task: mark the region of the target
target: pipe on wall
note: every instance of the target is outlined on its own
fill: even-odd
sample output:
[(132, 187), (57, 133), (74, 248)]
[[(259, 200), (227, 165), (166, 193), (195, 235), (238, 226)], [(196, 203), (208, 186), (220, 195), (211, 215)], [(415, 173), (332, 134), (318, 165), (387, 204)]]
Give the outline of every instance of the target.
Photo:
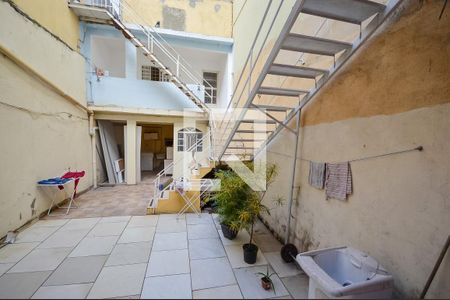
[(94, 113), (90, 111), (89, 116), (89, 133), (91, 137), (92, 160), (93, 182), (93, 188), (96, 189), (97, 187), (97, 171), (96, 150), (96, 130), (94, 117)]

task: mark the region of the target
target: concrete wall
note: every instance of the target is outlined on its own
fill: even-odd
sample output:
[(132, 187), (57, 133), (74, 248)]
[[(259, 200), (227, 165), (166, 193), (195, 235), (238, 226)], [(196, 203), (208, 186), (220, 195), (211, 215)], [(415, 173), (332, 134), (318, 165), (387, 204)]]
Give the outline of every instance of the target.
[[(341, 245), (349, 245), (367, 252), (375, 258), (394, 275), (396, 292), (400, 296), (418, 297), (449, 233), (450, 223), (450, 162), (449, 158), (450, 148), (450, 62), (448, 58), (450, 19), (448, 9), (438, 21), (442, 1), (406, 1), (391, 19), (348, 63), (304, 110), (298, 160), (291, 240), (302, 250)], [(416, 147), (422, 145), (424, 150), (366, 160), (351, 162), (354, 192), (347, 201), (326, 200), (324, 191), (315, 189), (308, 185), (309, 160), (328, 162), (342, 162)], [(278, 164), (281, 174), (291, 174), (294, 136), (285, 130), (268, 146), (268, 161)], [(445, 298), (450, 295), (450, 257), (448, 253), (427, 296)], [(273, 210), (271, 216), (263, 217), (280, 236), (284, 237), (287, 221), (287, 206)], [(286, 176), (279, 176), (266, 198), (267, 205), (276, 196), (289, 197), (290, 183)]]
[(78, 46), (79, 36), (79, 22), (78, 18), (67, 5), (67, 1), (55, 0), (41, 0), (37, 1), (23, 0), (12, 0), (21, 10), (44, 27), (47, 30), (59, 38), (71, 47), (71, 48), (76, 50)]
[[(215, 36), (231, 37), (232, 27), (232, 1), (228, 0), (204, 0), (200, 1), (196, 0), (183, 1), (175, 0), (167, 0), (163, 1), (155, 0), (128, 0), (128, 2), (141, 17), (145, 19), (147, 23), (153, 26), (159, 21), (162, 29), (163, 28)], [(133, 21), (133, 16), (125, 12), (124, 16), (126, 20)]]
[(92, 179), (92, 165), (88, 118), (85, 108), (84, 61), (82, 57), (48, 32), (16, 11), (9, 3), (0, 2), (0, 135), (1, 139), (0, 154), (0, 190), (2, 196), (0, 202), (0, 236), (5, 235), (7, 231), (16, 229), (49, 208), (50, 202), (48, 196), (35, 185), (39, 180), (62, 175), (69, 168), (73, 170), (86, 170), (86, 176), (80, 181), (79, 192), (91, 187)]

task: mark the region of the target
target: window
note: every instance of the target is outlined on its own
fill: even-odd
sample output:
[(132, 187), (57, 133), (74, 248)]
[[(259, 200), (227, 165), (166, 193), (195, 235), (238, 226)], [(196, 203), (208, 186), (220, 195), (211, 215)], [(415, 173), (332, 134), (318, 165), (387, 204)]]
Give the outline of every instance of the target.
[(203, 137), (203, 133), (199, 130), (195, 128), (184, 128), (180, 130), (179, 129), (177, 138), (178, 142), (178, 146), (177, 150), (180, 152), (185, 151), (191, 150), (189, 151), (194, 151), (193, 146), (196, 144), (195, 151), (199, 152), (203, 151), (203, 143), (202, 141)]
[(156, 67), (143, 65), (141, 71), (142, 76), (142, 80), (159, 81), (168, 81), (168, 77), (167, 75), (162, 73), (159, 68)]
[(207, 104), (216, 104), (217, 102), (217, 85), (218, 73), (210, 72), (205, 72), (204, 71), (203, 76), (205, 83), (205, 93), (204, 102)]

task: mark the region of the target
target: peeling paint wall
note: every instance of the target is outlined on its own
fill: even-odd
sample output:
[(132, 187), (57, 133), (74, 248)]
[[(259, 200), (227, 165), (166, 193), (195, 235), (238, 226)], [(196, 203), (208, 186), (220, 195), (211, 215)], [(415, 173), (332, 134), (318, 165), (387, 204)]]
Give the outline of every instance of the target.
[[(366, 251), (393, 274), (397, 297), (418, 297), (450, 232), (450, 87), (450, 65), (449, 54), (450, 15), (448, 9), (438, 21), (442, 1), (408, 1), (396, 11), (390, 20), (348, 63), (303, 111), (296, 178), (291, 241), (302, 251), (333, 246), (347, 245)], [(347, 201), (325, 200), (325, 192), (308, 185), (309, 161), (342, 162), (412, 148), (423, 145), (424, 150), (360, 161), (351, 162), (354, 192)], [(295, 140), (292, 134), (284, 130), (268, 147), (268, 160), (278, 165), (282, 174), (290, 174)], [(426, 297), (448, 298), (450, 294), (450, 257), (448, 253)], [(282, 237), (286, 234), (287, 206), (273, 210), (264, 220)], [(286, 176), (279, 176), (265, 198), (267, 203), (279, 196), (289, 199), (290, 183)]]
[[(201, 34), (205, 35), (227, 37), (231, 37), (232, 33), (232, 16), (233, 4), (231, 0), (172, 0), (128, 0), (130, 4), (138, 14), (146, 20), (151, 25), (155, 25), (158, 21), (162, 28)], [(129, 14), (125, 14), (125, 19), (132, 21), (133, 17)]]
[(86, 176), (80, 181), (79, 192), (88, 189), (92, 182), (92, 166), (88, 116), (83, 108), (86, 104), (84, 78), (84, 60), (78, 52), (72, 50), (64, 43), (11, 7), (9, 3), (0, 1), (0, 153), (0, 194), (0, 237), (5, 235), (7, 231), (17, 229), (49, 208), (51, 202), (48, 195), (36, 186), (37, 181), (52, 177), (60, 176), (69, 168), (73, 170), (86, 170)]

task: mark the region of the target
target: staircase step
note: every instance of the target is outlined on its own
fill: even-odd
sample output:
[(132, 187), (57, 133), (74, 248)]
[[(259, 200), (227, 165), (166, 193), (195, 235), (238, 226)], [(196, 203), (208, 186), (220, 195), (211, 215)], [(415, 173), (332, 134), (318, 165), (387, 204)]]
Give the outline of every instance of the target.
[(323, 55), (333, 56), (340, 52), (345, 50), (349, 50), (352, 48), (352, 44), (343, 42), (326, 39), (298, 34), (290, 33), (285, 39), (282, 44), (281, 49), (292, 51), (308, 53)]
[(269, 119), (265, 120), (257, 120), (245, 119), (240, 121), (241, 123), (252, 124), (277, 124), (277, 122), (273, 120)]
[(305, 0), (301, 12), (304, 13), (322, 17), (355, 24), (360, 24), (375, 14), (381, 12), (385, 9), (384, 5), (372, 1), (364, 0)]
[(283, 96), (294, 97), (298, 97), (302, 94), (306, 94), (310, 91), (304, 90), (298, 90), (282, 88), (270, 87), (262, 87), (258, 90), (258, 94), (267, 95)]
[(285, 112), (292, 109), (293, 108), (281, 106), (269, 105), (256, 105), (254, 104), (251, 106), (255, 107), (269, 111)]
[(269, 69), (268, 74), (284, 76), (304, 78), (311, 79), (315, 79), (319, 76), (327, 74), (328, 72), (327, 70), (298, 66), (278, 64), (272, 64)]

